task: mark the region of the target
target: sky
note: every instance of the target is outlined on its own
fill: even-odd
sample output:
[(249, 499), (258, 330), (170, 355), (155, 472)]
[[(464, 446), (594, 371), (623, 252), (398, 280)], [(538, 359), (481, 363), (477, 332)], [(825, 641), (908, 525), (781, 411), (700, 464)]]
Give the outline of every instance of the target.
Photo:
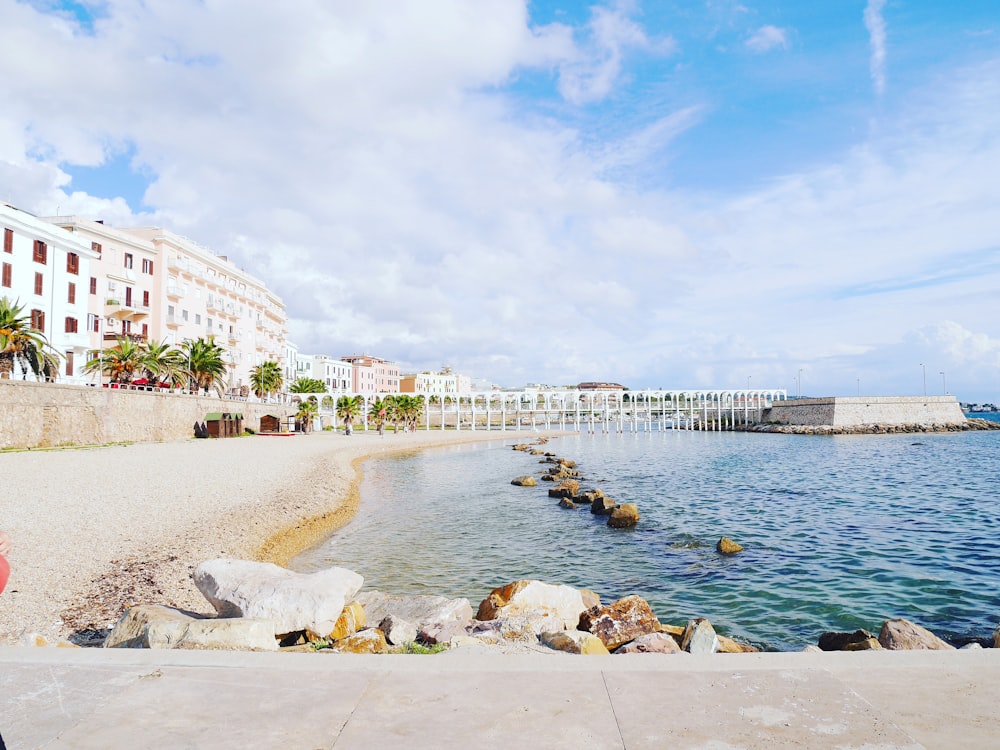
[(0, 199), (39, 215), (77, 214), (118, 226), (158, 224), (227, 256), (283, 297), (290, 337), (304, 353), (373, 354), (398, 362), (404, 372), (450, 367), (506, 387), (604, 380), (642, 388), (782, 388), (794, 396), (956, 394), (961, 401), (1000, 401), (1000, 6), (993, 0), (832, 0), (810, 3), (793, 0), (598, 0), (593, 3), (511, 0), (79, 0), (0, 0)]

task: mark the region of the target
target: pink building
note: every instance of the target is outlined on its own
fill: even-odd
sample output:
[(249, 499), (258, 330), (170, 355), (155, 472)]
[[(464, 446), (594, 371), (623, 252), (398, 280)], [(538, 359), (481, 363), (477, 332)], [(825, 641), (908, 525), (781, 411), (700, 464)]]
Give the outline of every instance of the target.
[(400, 388), (400, 371), (398, 365), (380, 358), (364, 354), (341, 357), (342, 361), (350, 363), (352, 367), (353, 392), (362, 395), (378, 393), (398, 393)]

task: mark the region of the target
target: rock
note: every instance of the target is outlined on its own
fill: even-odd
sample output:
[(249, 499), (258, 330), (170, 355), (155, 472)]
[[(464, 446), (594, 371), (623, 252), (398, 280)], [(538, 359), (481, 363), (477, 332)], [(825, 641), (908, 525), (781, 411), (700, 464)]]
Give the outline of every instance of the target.
[(993, 634), (993, 648), (1000, 648), (1000, 625), (998, 625)]
[(576, 654), (591, 655), (609, 655), (609, 651), (598, 637), (586, 632), (561, 630), (553, 632), (545, 632), (540, 634), (540, 639), (543, 644), (555, 650)]
[(417, 629), (415, 625), (397, 616), (391, 614), (382, 619), (378, 627), (384, 634), (388, 643), (397, 646), (412, 642), (417, 639)]
[(537, 643), (539, 636), (544, 632), (553, 632), (565, 629), (565, 622), (556, 615), (549, 613), (529, 613), (501, 617), (496, 619), (475, 624), (472, 633), (480, 637), (500, 642)]
[(591, 590), (581, 589), (580, 591), (583, 601), (585, 610), (597, 606), (601, 606), (602, 602), (600, 596)]
[(849, 643), (844, 646), (843, 651), (882, 650), (882, 647), (877, 638), (873, 636), (872, 637), (856, 642)]
[(567, 509), (577, 509), (579, 506), (570, 499), (565, 497), (559, 501), (558, 506)]
[(743, 643), (727, 637), (717, 635), (720, 644), (719, 653), (758, 653), (760, 649), (749, 644)]
[(685, 653), (671, 635), (662, 632), (645, 634), (620, 647), (614, 651), (615, 655), (622, 654), (655, 653), (668, 654)]
[(956, 650), (953, 646), (945, 642), (923, 627), (905, 619), (891, 619), (884, 622), (879, 635), (878, 640), (883, 648), (891, 650)]
[(599, 499), (604, 497), (604, 493), (599, 489), (590, 489), (579, 493), (576, 499), (577, 502), (585, 504), (590, 504)]
[(154, 623), (168, 623), (185, 625), (201, 617), (189, 612), (161, 605), (137, 605), (126, 610), (116, 624), (103, 643), (103, 648), (150, 648), (145, 633), (147, 626)]
[(819, 637), (818, 644), (819, 648), (825, 651), (834, 651), (849, 650), (844, 647), (853, 643), (860, 643), (874, 638), (874, 634), (862, 629), (852, 632), (854, 633), (840, 632), (825, 632)]
[(638, 522), (640, 517), (638, 509), (636, 505), (631, 503), (626, 503), (614, 508), (611, 512), (608, 519), (607, 526), (614, 528), (627, 528), (634, 527)]
[(272, 564), (240, 560), (217, 559), (200, 564), (193, 573), (195, 585), (215, 608), (220, 617), (245, 617), (269, 619), (275, 623), (275, 635), (306, 629), (321, 635), (332, 631), (347, 602), (355, 596), (363, 584), (363, 577), (350, 570), (335, 567), (308, 574), (300, 574)]
[(422, 642), (428, 644), (449, 644), (454, 638), (468, 636), (467, 626), (463, 623), (452, 621), (445, 623), (436, 623), (427, 625), (420, 629), (418, 635), (418, 639)]
[(606, 496), (602, 496), (599, 498), (595, 499), (591, 505), (591, 513), (598, 515), (610, 515), (614, 508), (617, 507), (617, 502)]
[(802, 650), (803, 653), (821, 653), (824, 651), (816, 645), (808, 644)]
[(389, 649), (383, 632), (377, 628), (369, 628), (358, 632), (343, 639), (335, 641), (331, 649), (337, 653), (368, 654), (380, 654), (387, 653)]
[(519, 580), (493, 590), (481, 603), (476, 616), (476, 620), (491, 620), (501, 617), (532, 614), (551, 614), (563, 622), (565, 629), (575, 629), (585, 608), (581, 592), (571, 587), (559, 584), (550, 584), (534, 580)]
[(411, 623), (419, 630), (423, 627), (439, 623), (457, 622), (463, 627), (471, 622), (473, 613), (469, 600), (464, 598), (450, 599), (442, 596), (430, 595), (394, 596), (377, 591), (366, 591), (357, 595), (356, 600), (363, 605), (369, 622), (381, 622), (387, 615), (393, 615)]
[(531, 487), (537, 486), (537, 481), (535, 477), (530, 475), (524, 475), (518, 477), (511, 481), (511, 484), (516, 486)]
[(959, 650), (982, 650), (983, 646), (977, 642), (971, 642), (962, 646)]
[(729, 555), (735, 554), (741, 552), (745, 548), (727, 537), (724, 536), (717, 542), (716, 549), (719, 553)]
[(579, 629), (589, 632), (597, 636), (609, 650), (613, 650), (643, 635), (660, 631), (661, 625), (647, 602), (639, 596), (631, 595), (606, 606), (596, 607), (584, 611), (579, 619)]
[(18, 645), (32, 647), (49, 647), (53, 646), (59, 648), (80, 648), (80, 646), (65, 639), (59, 639), (54, 642), (52, 642), (42, 634), (34, 632), (29, 633), (25, 632), (20, 635), (18, 639)]
[(693, 654), (709, 654), (718, 652), (720, 648), (720, 643), (716, 633), (709, 620), (704, 618), (697, 618), (688, 622), (682, 640), (682, 649)]
[(548, 496), (555, 498), (575, 498), (579, 490), (579, 482), (571, 479), (563, 479), (557, 486), (548, 490)]
[(279, 649), (274, 633), (274, 624), (272, 620), (256, 618), (206, 618), (192, 620), (186, 623), (159, 621), (146, 626), (144, 636), (149, 649), (226, 650), (272, 651)]
[(367, 618), (363, 606), (355, 600), (347, 604), (338, 619), (333, 628), (328, 634), (322, 635), (307, 631), (307, 637), (311, 642), (319, 639), (339, 640), (364, 629), (367, 624)]

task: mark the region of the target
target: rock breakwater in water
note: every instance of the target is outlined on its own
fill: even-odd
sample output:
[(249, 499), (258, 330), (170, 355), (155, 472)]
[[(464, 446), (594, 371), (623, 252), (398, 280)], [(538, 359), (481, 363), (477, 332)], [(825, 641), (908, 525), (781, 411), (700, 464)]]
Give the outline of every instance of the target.
[(991, 430), (1000, 430), (1000, 423), (982, 419), (972, 418), (963, 423), (938, 424), (934, 423), (906, 424), (868, 424), (837, 426), (829, 425), (804, 425), (770, 424), (742, 425), (735, 427), (736, 431), (768, 433), (812, 435), (851, 435), (874, 434), (945, 433)]

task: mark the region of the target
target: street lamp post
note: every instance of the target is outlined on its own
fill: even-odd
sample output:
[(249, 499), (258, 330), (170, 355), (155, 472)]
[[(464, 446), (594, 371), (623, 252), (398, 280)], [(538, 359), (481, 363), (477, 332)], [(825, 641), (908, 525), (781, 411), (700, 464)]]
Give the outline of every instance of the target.
[(750, 384), (752, 376), (747, 376), (747, 389), (749, 392), (750, 388)]
[(926, 378), (926, 365), (923, 363), (919, 363), (922, 368), (923, 376), (923, 394), (926, 398), (927, 395)]
[(942, 387), (943, 395), (947, 395), (946, 377), (946, 373), (943, 371), (941, 371), (940, 374), (942, 378)]
[(861, 379), (857, 377), (857, 394), (859, 398), (861, 394)]
[(796, 381), (797, 379), (797, 398), (801, 398), (801, 377), (803, 370), (801, 367), (798, 371)]

